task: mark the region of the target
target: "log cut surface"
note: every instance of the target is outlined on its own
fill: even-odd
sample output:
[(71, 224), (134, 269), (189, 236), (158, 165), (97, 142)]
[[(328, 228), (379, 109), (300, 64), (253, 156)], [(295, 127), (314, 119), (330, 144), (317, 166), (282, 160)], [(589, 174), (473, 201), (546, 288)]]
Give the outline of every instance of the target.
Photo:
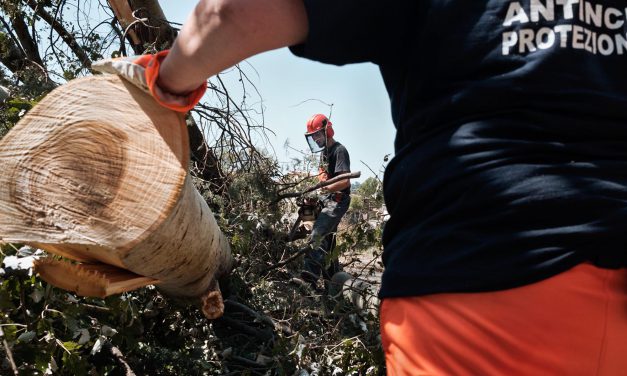
[(84, 261), (100, 261), (122, 267), (121, 260), (126, 252), (154, 231), (174, 207), (182, 189), (189, 157), (187, 135), (183, 116), (159, 106), (146, 94), (116, 76), (108, 75), (75, 80), (53, 91), (23, 118), (0, 142), (0, 230), (0, 242), (27, 242), (61, 255)]
[(173, 296), (200, 299), (206, 316), (212, 319), (222, 314), (223, 304), (216, 280), (230, 271), (232, 260), (228, 241), (220, 230), (212, 212), (188, 176), (189, 152), (188, 134), (183, 115), (160, 106), (148, 95), (114, 74), (75, 80), (54, 90), (37, 105), (0, 141), (0, 242), (26, 243), (72, 260), (68, 262), (54, 259), (36, 263), (35, 269), (45, 281), (85, 296), (105, 296), (156, 283), (161, 290)]

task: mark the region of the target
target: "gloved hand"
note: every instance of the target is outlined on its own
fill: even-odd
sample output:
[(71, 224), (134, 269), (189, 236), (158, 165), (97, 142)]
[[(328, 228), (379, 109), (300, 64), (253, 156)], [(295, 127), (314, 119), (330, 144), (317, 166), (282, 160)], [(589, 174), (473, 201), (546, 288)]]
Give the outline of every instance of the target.
[[(160, 105), (178, 112), (186, 112), (190, 110), (200, 101), (206, 90), (206, 83), (200, 86), (191, 92), (185, 95), (179, 95), (167, 92), (157, 86), (157, 82), (159, 71), (160, 63), (167, 55), (170, 50), (165, 50), (154, 54), (108, 59), (97, 61), (92, 64), (92, 69), (104, 73), (117, 74), (152, 96)], [(178, 104), (163, 98), (160, 93), (164, 92), (171, 97), (176, 97)]]
[(324, 181), (328, 180), (328, 174), (326, 170), (322, 167), (319, 167), (319, 171), (318, 178), (320, 182), (324, 182)]

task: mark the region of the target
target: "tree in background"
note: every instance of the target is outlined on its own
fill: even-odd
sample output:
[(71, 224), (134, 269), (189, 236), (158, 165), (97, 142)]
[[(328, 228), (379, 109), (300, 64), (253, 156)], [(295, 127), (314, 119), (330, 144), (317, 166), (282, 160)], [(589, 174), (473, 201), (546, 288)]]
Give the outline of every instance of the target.
[(383, 197), (383, 186), (381, 181), (377, 178), (373, 177), (369, 177), (362, 183), (358, 185), (354, 191), (354, 197), (351, 203), (351, 209), (359, 211), (371, 212), (377, 209), (381, 209), (384, 204)]

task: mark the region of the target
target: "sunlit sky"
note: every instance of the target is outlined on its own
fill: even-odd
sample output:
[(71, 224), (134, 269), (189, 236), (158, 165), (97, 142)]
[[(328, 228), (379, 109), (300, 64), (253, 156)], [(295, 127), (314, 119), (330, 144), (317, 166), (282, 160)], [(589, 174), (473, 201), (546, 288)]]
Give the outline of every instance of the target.
[[(351, 156), (351, 171), (362, 171), (362, 177), (355, 180), (363, 182), (367, 177), (374, 176), (371, 169), (381, 178), (385, 155), (393, 155), (394, 128), (391, 119), (388, 97), (377, 67), (372, 64), (356, 64), (340, 67), (322, 64), (294, 56), (287, 47), (253, 56), (241, 65), (259, 92), (264, 110), (263, 123), (276, 134), (269, 134), (269, 140), (279, 162), (288, 162), (292, 158), (302, 158), (302, 153), (283, 146), (287, 141), (292, 148), (309, 153), (304, 136), (306, 120), (315, 113), (330, 114), (335, 132), (335, 139), (345, 145)], [(160, 1), (168, 21), (183, 23), (196, 5), (196, 1)], [(250, 102), (260, 101), (259, 97), (252, 96)], [(326, 104), (333, 104), (332, 108)]]

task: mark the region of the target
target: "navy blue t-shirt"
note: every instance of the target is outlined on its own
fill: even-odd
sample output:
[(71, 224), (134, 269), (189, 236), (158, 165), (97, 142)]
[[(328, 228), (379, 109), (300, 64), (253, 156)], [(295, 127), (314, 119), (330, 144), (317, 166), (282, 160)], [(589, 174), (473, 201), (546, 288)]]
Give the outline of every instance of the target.
[(386, 204), (391, 216), (384, 233), (384, 272), (381, 297), (408, 296), (442, 292), (490, 291), (523, 285), (547, 278), (588, 260), (605, 267), (627, 267), (627, 12), (624, 0), (531, 0), (511, 1), (427, 0), (421, 1), (305, 0), (310, 23), (308, 41), (291, 49), (297, 55), (332, 64), (372, 62), (379, 66), (389, 94), (393, 119), (397, 129), (395, 156), (387, 168), (384, 181)]

